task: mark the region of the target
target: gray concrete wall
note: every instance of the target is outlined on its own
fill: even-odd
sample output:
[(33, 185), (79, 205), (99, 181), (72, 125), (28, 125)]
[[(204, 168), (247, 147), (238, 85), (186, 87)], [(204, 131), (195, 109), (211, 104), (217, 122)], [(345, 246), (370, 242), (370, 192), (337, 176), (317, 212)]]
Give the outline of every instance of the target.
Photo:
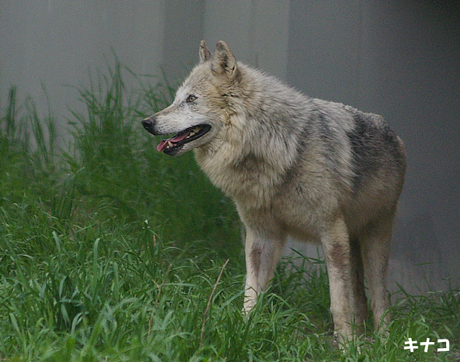
[(161, 65), (167, 75), (173, 83), (176, 83), (184, 77), (198, 60), (198, 54), (199, 44), (203, 36), (203, 26), (205, 10), (205, 0), (166, 0), (164, 19), (165, 24), (162, 45), (163, 61)]
[(197, 61), (199, 40), (206, 39), (210, 48), (220, 39), (227, 40), (238, 59), (278, 76), (309, 95), (350, 104), (363, 110), (382, 114), (404, 139), (409, 157), (409, 167), (394, 237), (390, 274), (393, 291), (397, 281), (411, 292), (440, 289), (446, 285), (440, 279), (460, 276), (460, 181), (460, 118), (460, 2), (401, 0), (382, 1), (376, 0), (241, 0), (229, 1), (209, 0), (105, 1), (63, 0), (59, 1), (5, 0), (0, 3), (0, 93), (5, 93), (11, 84), (16, 84), (21, 94), (30, 94), (45, 111), (46, 104), (41, 87), (42, 83), (48, 91), (52, 110), (64, 127), (67, 107), (78, 107), (76, 90), (67, 86), (85, 85), (88, 81), (88, 68), (105, 70), (113, 49), (123, 63), (139, 74), (160, 74), (162, 67), (171, 81), (180, 80)]
[(128, 66), (137, 73), (159, 74), (159, 65), (163, 63), (163, 45), (165, 22), (165, 1), (132, 1), (112, 0), (108, 2), (103, 0), (64, 0), (56, 1), (13, 0), (0, 2), (0, 92), (4, 94), (12, 84), (17, 85), (20, 96), (31, 95), (44, 113), (48, 109), (42, 88), (42, 84), (48, 93), (53, 112), (61, 124), (60, 130), (64, 127), (67, 107), (78, 107), (78, 92), (72, 87), (88, 84), (88, 69), (106, 71), (106, 62), (113, 65), (112, 50), (116, 53), (122, 63)]
[(289, 15), (290, 3), (286, 0), (268, 0), (260, 1), (236, 0), (223, 3), (218, 0), (208, 0), (205, 7), (204, 28), (203, 38), (207, 41), (209, 47), (213, 49), (215, 43), (220, 40), (226, 41), (238, 59), (250, 65), (261, 68), (271, 74), (285, 79), (287, 70), (288, 49)]
[(366, 111), (382, 114), (404, 140), (408, 156), (408, 171), (395, 230), (390, 273), (393, 289), (396, 289), (396, 280), (412, 293), (422, 290), (443, 288), (446, 284), (440, 279), (460, 276), (460, 158), (460, 2), (398, 1), (351, 1), (321, 0), (311, 1), (293, 0), (291, 4), (287, 81), (310, 95), (350, 104)]

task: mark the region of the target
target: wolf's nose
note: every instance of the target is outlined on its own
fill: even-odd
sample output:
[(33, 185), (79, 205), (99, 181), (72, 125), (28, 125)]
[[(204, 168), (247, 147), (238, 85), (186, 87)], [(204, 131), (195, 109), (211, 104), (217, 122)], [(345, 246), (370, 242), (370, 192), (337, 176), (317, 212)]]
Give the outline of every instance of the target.
[(153, 122), (152, 118), (147, 118), (142, 121), (142, 124), (147, 131), (151, 133), (153, 133), (154, 120)]

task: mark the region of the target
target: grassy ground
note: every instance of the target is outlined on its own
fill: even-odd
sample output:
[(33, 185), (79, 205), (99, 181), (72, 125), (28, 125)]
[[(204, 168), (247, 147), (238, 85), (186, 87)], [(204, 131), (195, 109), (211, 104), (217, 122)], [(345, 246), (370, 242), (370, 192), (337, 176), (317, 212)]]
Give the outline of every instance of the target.
[[(167, 104), (171, 89), (166, 85), (151, 87), (139, 80), (139, 90), (127, 91), (122, 76), (134, 76), (117, 63), (113, 68), (92, 78), (89, 87), (78, 90), (86, 111), (72, 113), (70, 125), (73, 136), (71, 145), (58, 153), (52, 119), (39, 117), (31, 101), (18, 102), (14, 87), (0, 115), (0, 361), (451, 361), (460, 359), (460, 301), (458, 291), (419, 297), (406, 295), (391, 311), (393, 319), (388, 342), (369, 331), (365, 337), (348, 345), (343, 353), (333, 346), (327, 277), (321, 261), (301, 259), (300, 266), (287, 261), (280, 267), (271, 289), (262, 296), (254, 312), (248, 318), (241, 315), (244, 268), (239, 222), (233, 204), (214, 188), (196, 166), (191, 155), (171, 159), (154, 151), (151, 139), (138, 123), (142, 117)], [(435, 352), (441, 345), (431, 346), (426, 354), (421, 347), (412, 353), (403, 348), (408, 338), (418, 341), (450, 339), (450, 352)]]

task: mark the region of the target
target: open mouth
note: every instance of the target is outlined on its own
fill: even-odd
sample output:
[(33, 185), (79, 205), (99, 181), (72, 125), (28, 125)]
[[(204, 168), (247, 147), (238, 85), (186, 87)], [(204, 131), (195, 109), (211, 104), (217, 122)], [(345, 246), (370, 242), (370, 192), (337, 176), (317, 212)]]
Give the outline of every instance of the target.
[(174, 155), (187, 143), (197, 139), (205, 135), (211, 128), (211, 126), (206, 124), (202, 124), (188, 128), (185, 130), (180, 132), (174, 136), (168, 139), (161, 141), (157, 147), (157, 151), (162, 152), (169, 155)]

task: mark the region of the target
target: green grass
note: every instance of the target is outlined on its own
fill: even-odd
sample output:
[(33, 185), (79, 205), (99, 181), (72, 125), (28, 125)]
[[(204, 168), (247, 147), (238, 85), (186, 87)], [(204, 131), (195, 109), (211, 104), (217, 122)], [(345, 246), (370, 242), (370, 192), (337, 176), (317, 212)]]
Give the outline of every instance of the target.
[[(211, 185), (195, 164), (191, 154), (172, 159), (156, 152), (149, 136), (140, 125), (139, 120), (166, 105), (171, 98), (171, 88), (167, 83), (138, 77), (117, 63), (107, 71), (91, 76), (88, 88), (78, 88), (83, 108), (71, 112), (70, 126), (73, 134), (66, 148), (58, 150), (52, 117), (40, 117), (32, 101), (19, 102), (13, 87), (0, 117), (0, 361), (450, 361), (460, 359), (460, 298), (457, 290), (420, 297), (406, 295), (391, 310), (393, 320), (388, 341), (370, 331), (362, 338), (349, 344), (343, 352), (334, 347), (327, 280), (322, 261), (299, 257), (301, 262), (285, 261), (279, 268), (272, 287), (262, 295), (253, 313), (246, 317), (241, 312), (243, 298), (244, 262), (239, 223), (233, 204)], [(451, 352), (436, 353), (433, 346), (427, 354), (420, 349), (412, 353), (402, 349), (408, 337), (420, 341), (447, 338), (451, 343)], [(125, 76), (137, 80), (137, 89), (126, 89)]]

